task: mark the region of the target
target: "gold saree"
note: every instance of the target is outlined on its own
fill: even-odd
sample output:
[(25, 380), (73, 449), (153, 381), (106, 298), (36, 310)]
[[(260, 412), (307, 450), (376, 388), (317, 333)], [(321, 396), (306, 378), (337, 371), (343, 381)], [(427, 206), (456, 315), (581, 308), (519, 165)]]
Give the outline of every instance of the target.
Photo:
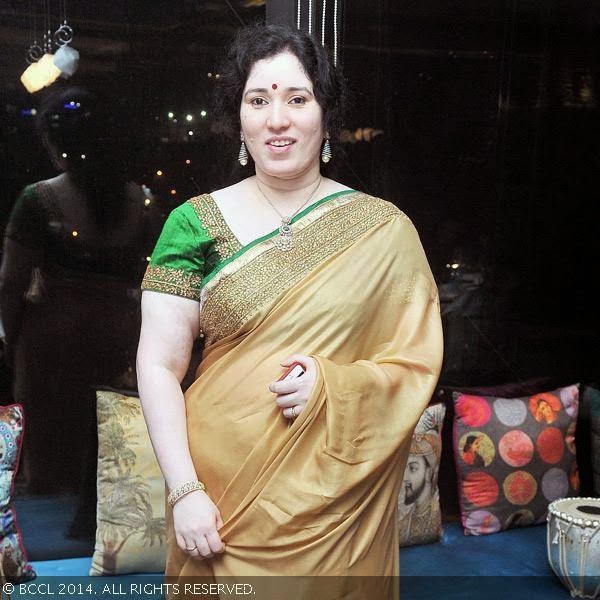
[[(434, 389), (442, 360), (442, 338), (436, 287), (417, 234), (410, 220), (391, 203), (356, 192), (334, 197), (300, 214), (294, 224), (294, 247), (286, 253), (277, 249), (272, 234), (238, 251), (204, 281), (200, 296), (201, 323), (207, 342), (196, 380), (186, 393), (189, 446), (198, 476), (219, 508), (225, 525), (220, 532), (227, 546), (224, 554), (207, 561), (196, 561), (177, 548), (171, 530), (166, 572), (171, 581), (192, 576), (218, 578), (272, 575), (398, 576), (399, 564), (396, 524), (397, 497), (413, 430)], [(267, 385), (283, 373), (279, 362), (293, 353), (312, 355), (318, 364), (319, 376), (307, 406), (294, 422), (283, 417)], [(385, 592), (377, 598), (395, 598), (397, 585)], [(337, 592), (314, 596), (310, 597), (342, 598)], [(306, 597), (287, 592), (272, 597)]]

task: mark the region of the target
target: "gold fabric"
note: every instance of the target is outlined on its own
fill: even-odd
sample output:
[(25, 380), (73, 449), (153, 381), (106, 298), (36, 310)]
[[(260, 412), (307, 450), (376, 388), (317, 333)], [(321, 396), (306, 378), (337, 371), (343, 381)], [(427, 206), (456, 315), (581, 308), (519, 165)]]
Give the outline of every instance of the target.
[(188, 273), (182, 270), (164, 266), (157, 266), (149, 265), (145, 273), (142, 286), (145, 289), (167, 293), (195, 300), (198, 300), (198, 291), (201, 285), (201, 277), (193, 273)]
[[(416, 231), (406, 216), (388, 202), (357, 193), (330, 200), (309, 212), (295, 224), (293, 252), (277, 251), (272, 238), (262, 240), (235, 256), (202, 288), (202, 320), (208, 340), (196, 379), (186, 394), (189, 445), (198, 476), (221, 511), (226, 553), (201, 563), (176, 548), (169, 510), (166, 514), (170, 544), (167, 559), (168, 581), (184, 581), (187, 576), (221, 578), (272, 575), (338, 575), (342, 581), (349, 575), (389, 577), (392, 582), (398, 574), (397, 497), (414, 427), (429, 400), (438, 377), (442, 355), (442, 338), (436, 287)], [(283, 372), (279, 362), (293, 353), (311, 354), (318, 364), (318, 378), (305, 409), (292, 424), (283, 416), (267, 386)], [(342, 597), (339, 592), (305, 596), (301, 586), (285, 590), (285, 598)], [(388, 585), (378, 598), (396, 598), (398, 585)], [(344, 598), (374, 597), (355, 593)], [(283, 597), (281, 588), (272, 597)]]
[[(268, 303), (282, 290), (288, 289), (303, 278), (307, 273), (341, 249), (347, 246), (382, 220), (395, 215), (404, 219), (408, 218), (393, 205), (362, 193), (354, 193), (333, 198), (310, 212), (294, 230), (294, 244), (289, 251), (283, 252), (274, 244), (278, 236), (271, 237), (246, 250), (243, 256), (223, 266), (215, 276), (205, 284), (200, 296), (202, 312), (202, 328), (209, 344), (216, 340), (236, 332), (263, 304)], [(410, 286), (406, 286), (406, 293), (410, 294)], [(226, 279), (228, 285), (219, 285)]]
[(139, 399), (108, 390), (96, 391), (97, 398), (98, 432), (98, 500), (96, 542), (89, 575), (111, 575), (141, 572), (155, 573), (161, 571), (165, 566), (166, 543), (164, 510), (165, 504), (165, 483), (150, 442)]
[(210, 194), (204, 194), (193, 198), (188, 201), (194, 209), (199, 219), (203, 226), (210, 234), (214, 240), (214, 244), (217, 251), (222, 259), (227, 258), (240, 249), (241, 245), (229, 228), (222, 215), (216, 203)]

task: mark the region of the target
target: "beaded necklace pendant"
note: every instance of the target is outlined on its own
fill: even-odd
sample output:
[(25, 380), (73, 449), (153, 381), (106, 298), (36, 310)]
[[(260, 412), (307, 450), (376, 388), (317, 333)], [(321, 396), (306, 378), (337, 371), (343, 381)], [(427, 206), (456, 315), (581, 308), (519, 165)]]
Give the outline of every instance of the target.
[(293, 244), (293, 231), (291, 225), (291, 217), (286, 216), (282, 217), (282, 221), (279, 230), (279, 236), (276, 241), (276, 244), (279, 249), (283, 251), (289, 251)]

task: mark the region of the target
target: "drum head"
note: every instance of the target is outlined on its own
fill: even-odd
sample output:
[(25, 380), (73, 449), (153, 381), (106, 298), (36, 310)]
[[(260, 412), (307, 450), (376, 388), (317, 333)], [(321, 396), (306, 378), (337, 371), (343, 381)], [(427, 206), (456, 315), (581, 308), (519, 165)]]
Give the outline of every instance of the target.
[(571, 516), (575, 519), (582, 519), (585, 521), (600, 521), (600, 498), (583, 498), (576, 497), (572, 498), (566, 498), (555, 501), (552, 505), (551, 512), (555, 514), (564, 513)]

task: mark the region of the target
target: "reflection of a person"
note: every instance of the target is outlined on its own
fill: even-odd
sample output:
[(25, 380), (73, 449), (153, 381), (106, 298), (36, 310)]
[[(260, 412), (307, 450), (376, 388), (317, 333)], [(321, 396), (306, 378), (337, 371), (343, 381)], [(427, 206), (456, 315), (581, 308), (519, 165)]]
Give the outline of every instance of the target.
[[(329, 137), (335, 138), (339, 116), (341, 81), (319, 42), (292, 28), (270, 26), (242, 29), (220, 74), (230, 122), (238, 124), (253, 162), (255, 174), (230, 187), (188, 201), (170, 214), (143, 282), (143, 320), (138, 357), (139, 389), (149, 430), (173, 503), (168, 539), (167, 576), (284, 575), (398, 575), (398, 543), (394, 526), (400, 480), (397, 464), (406, 462), (412, 431), (432, 392), (441, 362), (442, 339), (435, 284), (413, 226), (394, 205), (350, 189), (321, 175), (320, 157), (328, 158)], [(206, 344), (196, 380), (183, 396), (179, 383), (187, 369), (192, 342), (202, 329)], [(291, 381), (274, 382), (293, 359), (304, 366), (305, 374)], [(396, 583), (387, 592), (379, 598), (395, 596)], [(296, 215), (291, 224), (280, 215)]]
[(24, 440), (24, 467), (29, 493), (44, 493), (79, 490), (84, 476), (88, 480), (84, 496), (89, 498), (77, 525), (83, 534), (86, 522), (93, 531), (95, 500), (95, 400), (93, 386), (116, 384), (116, 378), (132, 365), (139, 320), (135, 286), (146, 264), (145, 257), (153, 243), (152, 221), (142, 188), (128, 181), (118, 141), (111, 136), (118, 128), (109, 122), (109, 115), (116, 107), (105, 104), (88, 91), (70, 88), (52, 93), (43, 104), (38, 116), (42, 138), (55, 166), (64, 172), (56, 177), (27, 186), (15, 204), (6, 232), (0, 282), (0, 302), (7, 347), (14, 366), (14, 399), (25, 407), (26, 433)]
[(415, 433), (412, 440), (410, 454), (404, 474), (399, 513), (400, 542), (404, 544), (424, 543), (436, 539), (436, 527), (441, 521), (438, 502), (435, 497), (437, 474), (435, 467), (438, 463), (441, 450), (437, 432), (430, 433)]

